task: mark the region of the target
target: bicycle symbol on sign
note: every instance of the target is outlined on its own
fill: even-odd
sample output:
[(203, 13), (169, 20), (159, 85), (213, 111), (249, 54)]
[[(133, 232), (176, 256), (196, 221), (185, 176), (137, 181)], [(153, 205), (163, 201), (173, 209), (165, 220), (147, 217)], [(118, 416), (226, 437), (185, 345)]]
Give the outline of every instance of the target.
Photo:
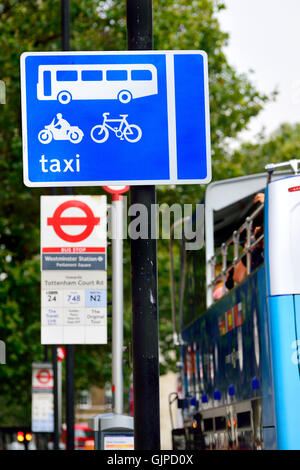
[[(99, 125), (94, 126), (91, 131), (91, 137), (94, 142), (99, 143), (104, 143), (108, 138), (110, 133), (108, 132), (110, 131), (114, 132), (117, 137), (121, 140), (125, 138), (128, 142), (133, 143), (137, 142), (141, 139), (142, 135), (142, 131), (139, 126), (133, 124), (129, 124), (126, 119), (129, 115), (120, 115), (120, 119), (107, 119), (110, 113), (106, 112), (108, 113), (103, 113), (103, 123)], [(113, 123), (119, 123), (119, 127), (113, 126)], [(109, 125), (110, 122), (112, 125)]]

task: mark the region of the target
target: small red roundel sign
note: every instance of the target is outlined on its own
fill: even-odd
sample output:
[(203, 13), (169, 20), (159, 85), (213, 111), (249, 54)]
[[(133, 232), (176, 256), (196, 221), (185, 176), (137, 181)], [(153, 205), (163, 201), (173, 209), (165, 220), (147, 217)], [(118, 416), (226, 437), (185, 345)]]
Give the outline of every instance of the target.
[[(93, 212), (89, 206), (85, 203), (81, 201), (75, 200), (71, 200), (65, 202), (58, 206), (54, 212), (53, 216), (47, 218), (47, 225), (52, 225), (55, 232), (62, 240), (69, 242), (80, 242), (86, 239), (92, 232), (95, 226), (100, 224), (100, 217), (95, 217)], [(85, 216), (81, 217), (62, 217), (63, 212), (70, 208), (79, 208), (84, 212)], [(62, 226), (74, 226), (76, 225), (85, 227), (83, 231), (78, 234), (74, 235), (66, 233), (62, 228)]]

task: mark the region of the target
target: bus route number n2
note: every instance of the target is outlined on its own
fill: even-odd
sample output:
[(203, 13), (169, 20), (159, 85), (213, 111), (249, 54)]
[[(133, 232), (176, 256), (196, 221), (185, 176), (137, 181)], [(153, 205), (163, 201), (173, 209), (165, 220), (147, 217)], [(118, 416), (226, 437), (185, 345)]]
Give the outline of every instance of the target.
[(107, 294), (106, 290), (94, 290), (88, 292), (87, 301), (87, 306), (92, 307), (106, 307), (106, 300)]

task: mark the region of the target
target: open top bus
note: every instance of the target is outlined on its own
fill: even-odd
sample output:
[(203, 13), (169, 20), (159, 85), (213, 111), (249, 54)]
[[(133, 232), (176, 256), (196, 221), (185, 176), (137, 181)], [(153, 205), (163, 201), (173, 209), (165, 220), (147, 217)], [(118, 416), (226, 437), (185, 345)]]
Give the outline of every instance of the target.
[[(183, 419), (182, 429), (173, 431), (174, 449), (179, 436), (185, 436), (185, 448), (226, 449), (300, 449), (300, 436), (298, 431), (300, 420), (300, 385), (298, 351), (300, 336), (300, 278), (297, 274), (300, 260), (300, 212), (300, 176), (298, 172), (298, 161), (293, 160), (287, 163), (267, 166), (267, 173), (246, 176), (212, 183), (207, 187), (205, 199), (205, 244), (206, 286), (203, 285), (203, 274), (204, 254), (200, 251), (187, 251), (182, 242), (178, 344), (181, 352), (181, 380), (177, 396)], [(289, 166), (292, 171), (282, 171), (283, 166)], [(254, 203), (257, 194), (262, 202)]]

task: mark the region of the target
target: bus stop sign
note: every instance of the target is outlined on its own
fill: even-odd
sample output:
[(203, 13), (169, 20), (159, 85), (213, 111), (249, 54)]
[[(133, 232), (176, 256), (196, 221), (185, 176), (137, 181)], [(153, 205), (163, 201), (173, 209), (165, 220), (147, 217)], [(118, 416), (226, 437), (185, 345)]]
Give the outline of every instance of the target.
[(123, 52), (92, 52), (24, 53), (21, 57), (21, 74), (24, 183), (30, 187), (59, 186), (133, 185), (158, 184), (185, 184), (208, 183), (211, 178), (207, 58), (203, 51), (127, 51)]

